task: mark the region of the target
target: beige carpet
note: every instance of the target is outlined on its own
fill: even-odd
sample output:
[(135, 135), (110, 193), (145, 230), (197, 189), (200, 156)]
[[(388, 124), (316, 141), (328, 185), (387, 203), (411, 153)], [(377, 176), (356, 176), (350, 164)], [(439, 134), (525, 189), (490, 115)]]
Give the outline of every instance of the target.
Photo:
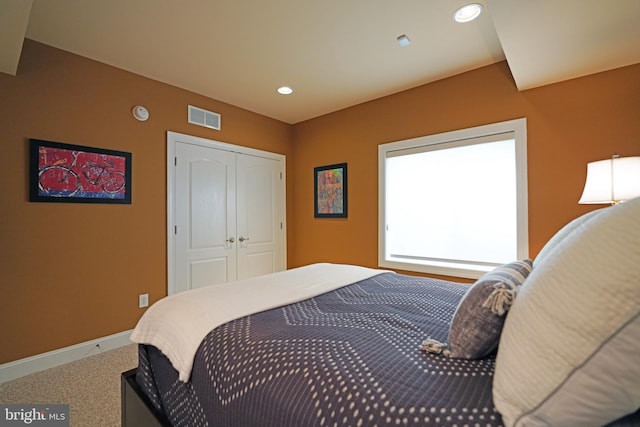
[(123, 347), (23, 377), (0, 385), (0, 403), (7, 404), (15, 403), (38, 404), (70, 404), (70, 427), (108, 427), (121, 425), (120, 400), (120, 374), (137, 366), (137, 346), (132, 344)]

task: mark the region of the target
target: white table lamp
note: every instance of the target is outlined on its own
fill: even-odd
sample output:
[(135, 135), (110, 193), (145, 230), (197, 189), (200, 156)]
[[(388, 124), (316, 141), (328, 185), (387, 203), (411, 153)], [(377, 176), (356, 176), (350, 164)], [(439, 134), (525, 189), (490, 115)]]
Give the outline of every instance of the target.
[(619, 157), (616, 153), (609, 159), (587, 163), (587, 177), (583, 193), (579, 201), (580, 204), (616, 204), (640, 196), (640, 156), (630, 157)]

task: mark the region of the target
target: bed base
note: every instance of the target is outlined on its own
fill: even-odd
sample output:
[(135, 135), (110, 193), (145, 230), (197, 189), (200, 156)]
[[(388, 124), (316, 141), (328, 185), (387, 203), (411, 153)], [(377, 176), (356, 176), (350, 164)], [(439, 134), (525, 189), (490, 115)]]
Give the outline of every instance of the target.
[(121, 373), (121, 423), (122, 427), (171, 427), (171, 425), (164, 415), (155, 409), (139, 387), (135, 380), (137, 368)]

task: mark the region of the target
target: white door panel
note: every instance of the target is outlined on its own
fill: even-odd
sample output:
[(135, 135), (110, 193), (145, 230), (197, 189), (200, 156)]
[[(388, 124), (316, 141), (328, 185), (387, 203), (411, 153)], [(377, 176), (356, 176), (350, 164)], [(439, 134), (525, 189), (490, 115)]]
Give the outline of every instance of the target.
[(282, 264), (276, 253), (280, 246), (279, 238), (282, 234), (280, 230), (280, 217), (278, 213), (280, 202), (279, 198), (280, 190), (280, 162), (266, 158), (250, 156), (237, 156), (237, 202), (238, 262), (238, 279), (275, 272), (283, 269)]
[(223, 283), (227, 281), (227, 273), (230, 269), (228, 265), (228, 257), (223, 257), (219, 258), (211, 258), (189, 262), (189, 281), (191, 289), (197, 288), (209, 285), (213, 283)]
[(227, 225), (229, 215), (225, 189), (228, 185), (227, 180), (227, 168), (225, 164), (216, 160), (205, 159), (191, 161), (188, 166), (190, 169), (188, 178), (190, 187), (190, 226), (189, 230), (190, 238), (190, 249), (219, 247), (224, 246), (227, 238)]
[(176, 236), (176, 274), (177, 288), (183, 290), (224, 282), (236, 279), (236, 257), (235, 244), (228, 241), (236, 235), (235, 224), (236, 209), (235, 198), (235, 157), (233, 153), (180, 142), (176, 147), (176, 155), (178, 159), (176, 167), (176, 182), (175, 207), (178, 232)]
[(269, 250), (265, 252), (259, 252), (255, 251), (252, 253), (246, 255), (247, 260), (246, 264), (248, 269), (247, 277), (253, 277), (274, 272), (275, 272), (274, 267), (276, 264), (274, 257), (274, 250)]

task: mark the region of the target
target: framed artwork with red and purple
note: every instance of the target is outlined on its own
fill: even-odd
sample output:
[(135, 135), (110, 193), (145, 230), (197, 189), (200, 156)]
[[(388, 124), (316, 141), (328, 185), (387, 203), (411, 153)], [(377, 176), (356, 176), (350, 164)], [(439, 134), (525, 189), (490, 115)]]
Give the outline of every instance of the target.
[(343, 163), (314, 168), (314, 218), (347, 218), (347, 164)]
[(30, 191), (29, 200), (33, 202), (59, 202), (131, 204), (131, 179), (132, 157), (131, 153), (34, 139), (30, 139)]

